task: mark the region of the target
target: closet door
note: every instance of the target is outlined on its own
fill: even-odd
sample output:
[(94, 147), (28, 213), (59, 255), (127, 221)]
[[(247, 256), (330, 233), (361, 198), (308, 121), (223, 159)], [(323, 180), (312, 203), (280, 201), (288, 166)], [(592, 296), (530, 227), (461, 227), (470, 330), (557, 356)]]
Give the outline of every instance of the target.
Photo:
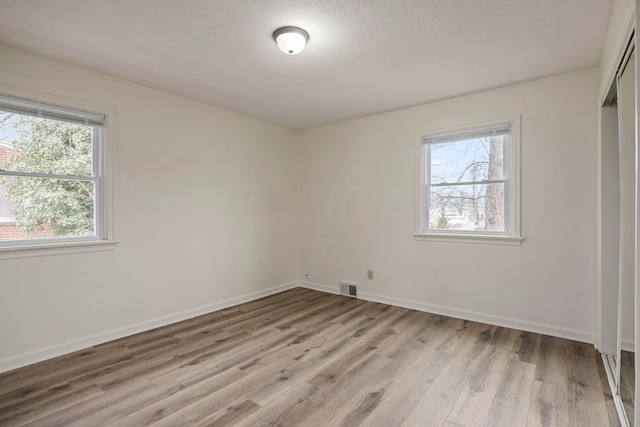
[(637, 113), (636, 104), (636, 65), (633, 40), (621, 60), (613, 83), (602, 104), (600, 119), (601, 141), (599, 149), (599, 227), (598, 231), (600, 300), (601, 306), (601, 336), (598, 344), (622, 426), (640, 426), (634, 419), (635, 381), (636, 376), (634, 367), (636, 323), (636, 284), (640, 279), (636, 273), (640, 264), (636, 244), (638, 240), (637, 220), (638, 192), (636, 164), (640, 165), (636, 144), (637, 135), (636, 128)]
[(636, 90), (635, 61), (635, 54), (632, 53), (622, 73), (618, 78), (618, 108), (619, 130), (620, 174), (620, 192), (621, 196), (620, 213), (620, 265), (619, 316), (618, 349), (616, 371), (618, 390), (631, 425), (633, 425), (633, 391), (635, 380), (635, 373), (632, 366), (624, 362), (632, 356), (634, 349), (635, 322), (636, 228), (636, 108), (635, 100)]
[(600, 292), (601, 314), (601, 335), (598, 349), (604, 355), (603, 360), (610, 374), (616, 371), (616, 356), (618, 352), (619, 309), (620, 231), (620, 183), (618, 117), (616, 82), (614, 82), (610, 98), (601, 109), (600, 181), (599, 194), (600, 198), (599, 227)]

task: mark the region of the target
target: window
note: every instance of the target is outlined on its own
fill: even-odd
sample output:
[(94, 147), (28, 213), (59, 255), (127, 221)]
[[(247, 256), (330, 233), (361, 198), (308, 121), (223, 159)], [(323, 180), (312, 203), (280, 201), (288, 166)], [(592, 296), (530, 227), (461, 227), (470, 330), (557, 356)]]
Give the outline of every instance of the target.
[(105, 116), (6, 96), (0, 96), (0, 248), (29, 245), (97, 241), (106, 239), (104, 163)]
[(468, 128), (432, 133), (421, 135), (420, 144), (421, 171), (419, 185), (420, 198), (419, 229), (415, 237), (455, 238), (469, 241), (520, 242), (518, 210), (519, 204), (519, 117), (503, 121), (488, 123)]

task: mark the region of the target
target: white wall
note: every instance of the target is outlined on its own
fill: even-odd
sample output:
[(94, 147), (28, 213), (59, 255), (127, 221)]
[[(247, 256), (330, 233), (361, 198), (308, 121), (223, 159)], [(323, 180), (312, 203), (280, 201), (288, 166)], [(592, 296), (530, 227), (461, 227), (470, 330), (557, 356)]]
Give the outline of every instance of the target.
[[(591, 69), (304, 131), (300, 135), (299, 159), (301, 222), (301, 278), (312, 286), (334, 289), (340, 280), (359, 282), (360, 296), (500, 324), (592, 341), (596, 325), (596, 255), (597, 113), (598, 69)], [(422, 131), (480, 122), (516, 114), (522, 114), (522, 232), (525, 239), (521, 246), (512, 246), (416, 241), (411, 234), (415, 231), (417, 155), (417, 134)], [(374, 269), (375, 281), (366, 280), (366, 269)]]
[(61, 62), (0, 45), (0, 84), (112, 108), (117, 114), (115, 189), (115, 236), (120, 242), (114, 251), (30, 258), (0, 260), (0, 371), (155, 325), (270, 292), (276, 287), (294, 282), (297, 275), (297, 208), (295, 184), (295, 132), (283, 128)]

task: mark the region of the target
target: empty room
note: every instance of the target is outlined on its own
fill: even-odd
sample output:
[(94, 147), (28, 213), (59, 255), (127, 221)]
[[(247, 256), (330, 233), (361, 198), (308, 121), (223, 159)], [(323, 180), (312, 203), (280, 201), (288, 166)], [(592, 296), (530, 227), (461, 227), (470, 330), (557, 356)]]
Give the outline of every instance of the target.
[(322, 0), (192, 0), (0, 0), (0, 426), (570, 426), (640, 426), (634, 411), (637, 392), (635, 356), (640, 258), (637, 221), (639, 177), (635, 0)]

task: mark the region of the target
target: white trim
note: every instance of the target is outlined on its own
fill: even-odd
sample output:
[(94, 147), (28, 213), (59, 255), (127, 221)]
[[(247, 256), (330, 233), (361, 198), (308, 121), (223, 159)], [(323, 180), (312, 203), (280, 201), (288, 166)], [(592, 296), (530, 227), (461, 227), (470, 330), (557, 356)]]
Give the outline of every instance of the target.
[(29, 101), (55, 105), (71, 109), (84, 111), (88, 113), (92, 113), (104, 116), (114, 114), (115, 110), (112, 108), (80, 101), (60, 96), (21, 88), (4, 84), (0, 84), (0, 93), (10, 96), (19, 98), (28, 99)]
[(635, 345), (633, 339), (622, 339), (621, 342), (621, 350), (623, 350), (629, 352), (635, 353)]
[(415, 240), (419, 240), (441, 242), (456, 242), (478, 244), (516, 245), (521, 245), (524, 238), (519, 236), (498, 235), (482, 234), (465, 234), (443, 233), (414, 233)]
[(40, 102), (35, 102), (29, 99), (17, 97), (12, 95), (8, 96), (0, 95), (0, 108), (4, 111), (12, 112), (12, 113), (50, 120), (60, 121), (94, 127), (103, 127), (105, 119), (104, 115), (91, 113)]
[(601, 81), (603, 85), (600, 89), (599, 100), (599, 105), (603, 105), (618, 71), (619, 66), (635, 28), (635, 5), (629, 2), (630, 7), (625, 13), (626, 17), (626, 21), (625, 31), (620, 33), (620, 36), (615, 44), (616, 48), (616, 54), (612, 57), (609, 64), (601, 64), (601, 69), (606, 70), (602, 75), (606, 76)]
[[(498, 326), (573, 340), (590, 344), (594, 344), (594, 338), (593, 334), (585, 331), (563, 328), (553, 325), (535, 322), (524, 321), (507, 317), (491, 315), (472, 311), (462, 310), (450, 307), (430, 304), (365, 292), (359, 290), (358, 294), (358, 298), (363, 300), (391, 305), (429, 313), (442, 315), (454, 318), (473, 321)], [(302, 287), (335, 294), (339, 294), (339, 288), (336, 286), (330, 286), (316, 283), (300, 282), (300, 286)]]
[(389, 297), (360, 291), (359, 298), (369, 301), (382, 303), (440, 315), (482, 323), (552, 336), (593, 344), (594, 340), (593, 334), (586, 331), (562, 328), (553, 325), (534, 322), (524, 321), (512, 318), (458, 309), (449, 307), (406, 300), (401, 298)]
[(107, 251), (114, 250), (116, 246), (119, 242), (112, 240), (91, 240), (87, 241), (80, 241), (53, 243), (39, 243), (35, 244), (10, 246), (0, 247), (0, 260), (58, 255), (60, 255)]
[(339, 295), (340, 291), (339, 287), (335, 287), (327, 285), (312, 282), (304, 281), (298, 282), (298, 286), (304, 288), (334, 294)]
[(32, 172), (8, 171), (0, 169), (0, 176), (5, 176), (41, 178), (54, 179), (60, 180), (83, 181), (90, 181), (95, 183), (99, 181), (99, 177), (95, 176), (87, 176), (73, 175), (55, 174)]
[(421, 131), (416, 134), (419, 140), (420, 147), (423, 143), (421, 139), (423, 136), (453, 133), (461, 133), (465, 131), (480, 128), (489, 127), (497, 125), (521, 120), (521, 114), (512, 114), (489, 119), (463, 123), (442, 128), (428, 129)]
[(0, 360), (0, 373), (25, 366), (62, 355), (146, 331), (217, 311), (244, 303), (252, 301), (297, 287), (297, 281), (281, 285), (232, 298), (213, 304), (185, 311), (143, 322), (130, 326), (109, 331), (37, 350)]

